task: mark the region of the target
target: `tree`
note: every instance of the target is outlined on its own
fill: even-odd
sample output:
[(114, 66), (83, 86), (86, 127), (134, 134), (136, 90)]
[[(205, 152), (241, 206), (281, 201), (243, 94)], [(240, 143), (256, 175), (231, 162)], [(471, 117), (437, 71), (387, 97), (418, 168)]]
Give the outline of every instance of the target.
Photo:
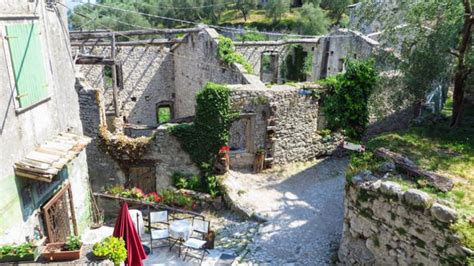
[(297, 21), (299, 33), (309, 35), (320, 35), (326, 33), (329, 23), (329, 21), (320, 7), (313, 4), (308, 3), (304, 4), (301, 10), (300, 15)]
[(365, 24), (377, 21), (382, 25), (382, 33), (380, 40), (384, 47), (396, 47), (395, 52), (400, 58), (400, 62), (397, 66), (402, 72), (410, 94), (420, 101), (433, 85), (443, 80), (452, 80), (454, 85), (453, 108), (451, 126), (456, 127), (460, 125), (463, 112), (464, 96), (466, 81), (471, 73), (474, 61), (471, 51), (472, 40), (471, 35), (472, 25), (474, 21), (471, 0), (442, 0), (438, 1), (411, 1), (392, 6), (381, 3), (364, 3), (358, 13), (361, 19), (359, 24)]
[(268, 16), (272, 18), (273, 22), (279, 21), (284, 13), (288, 12), (290, 8), (291, 1), (289, 0), (269, 0), (266, 6), (265, 7), (267, 15)]
[(237, 0), (235, 3), (235, 7), (241, 12), (244, 18), (244, 21), (247, 21), (247, 16), (250, 11), (254, 8), (256, 7), (257, 1), (255, 0)]
[(340, 21), (347, 8), (348, 5), (352, 4), (353, 0), (322, 0), (321, 5), (321, 7), (327, 10), (329, 10), (329, 16), (335, 20), (335, 24), (339, 24)]

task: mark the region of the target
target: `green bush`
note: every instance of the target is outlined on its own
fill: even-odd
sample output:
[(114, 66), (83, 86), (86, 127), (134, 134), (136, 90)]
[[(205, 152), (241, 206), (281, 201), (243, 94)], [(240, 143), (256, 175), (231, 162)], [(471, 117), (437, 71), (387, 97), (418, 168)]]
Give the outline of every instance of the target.
[(219, 37), (218, 52), (218, 58), (225, 62), (226, 64), (230, 65), (233, 63), (237, 63), (242, 65), (249, 74), (253, 73), (253, 68), (251, 64), (239, 53), (235, 52), (235, 47), (232, 40), (231, 39), (226, 37), (221, 36)]
[(334, 130), (341, 129), (345, 130), (345, 135), (352, 139), (360, 140), (365, 132), (369, 120), (368, 101), (371, 94), (376, 85), (378, 74), (376, 70), (374, 61), (371, 60), (367, 61), (348, 61), (345, 73), (330, 77), (323, 81), (322, 84), (327, 90), (327, 95), (323, 103), (323, 112), (326, 114), (329, 128)]
[(6, 245), (0, 246), (0, 257), (9, 255), (10, 256), (16, 256), (21, 258), (25, 256), (34, 252), (34, 248), (35, 248), (33, 244), (29, 242), (27, 242), (17, 245)]
[(93, 255), (100, 257), (105, 257), (109, 259), (116, 265), (120, 265), (127, 257), (127, 252), (123, 238), (111, 237), (113, 236), (105, 238), (103, 241), (94, 244), (93, 249)]
[(65, 243), (66, 249), (69, 251), (73, 251), (81, 249), (82, 243), (80, 236), (71, 235), (67, 237), (67, 241)]

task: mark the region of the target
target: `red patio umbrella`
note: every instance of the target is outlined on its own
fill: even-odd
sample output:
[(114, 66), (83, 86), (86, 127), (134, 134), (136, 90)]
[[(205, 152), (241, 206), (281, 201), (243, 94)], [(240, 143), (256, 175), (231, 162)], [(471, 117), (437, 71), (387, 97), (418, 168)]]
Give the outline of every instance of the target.
[(143, 264), (142, 260), (143, 260), (147, 257), (142, 245), (141, 240), (137, 232), (133, 223), (132, 219), (129, 214), (128, 204), (125, 201), (121, 206), (120, 212), (115, 224), (113, 235), (115, 237), (122, 237), (126, 243), (127, 255), (126, 265), (133, 266), (142, 266)]

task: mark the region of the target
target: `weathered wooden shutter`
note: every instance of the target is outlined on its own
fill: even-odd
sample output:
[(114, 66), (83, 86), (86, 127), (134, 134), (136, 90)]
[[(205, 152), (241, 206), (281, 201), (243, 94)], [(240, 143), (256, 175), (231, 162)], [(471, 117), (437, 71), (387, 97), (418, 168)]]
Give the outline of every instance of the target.
[(37, 23), (32, 22), (24, 24), (14, 24), (6, 26), (7, 36), (15, 80), (18, 100), (21, 108), (24, 108), (34, 104), (44, 99), (48, 96), (48, 87), (41, 46), (39, 29)]

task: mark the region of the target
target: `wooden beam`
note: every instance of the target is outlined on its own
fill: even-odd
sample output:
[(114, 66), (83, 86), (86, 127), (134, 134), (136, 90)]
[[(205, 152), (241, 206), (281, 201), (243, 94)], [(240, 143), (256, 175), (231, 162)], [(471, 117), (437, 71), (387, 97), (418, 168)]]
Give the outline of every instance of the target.
[(379, 148), (375, 150), (374, 154), (379, 157), (391, 160), (396, 166), (402, 170), (408, 175), (417, 178), (423, 178), (427, 180), (429, 184), (444, 192), (448, 192), (452, 189), (454, 185), (453, 181), (449, 178), (420, 168), (412, 161), (406, 157), (398, 153), (396, 153), (384, 148)]
[[(128, 41), (116, 42), (116, 46), (133, 46), (154, 45), (165, 45), (179, 43), (183, 42), (183, 38), (177, 38), (173, 39), (158, 39), (142, 40)], [(110, 46), (110, 43), (106, 42), (85, 42), (73, 41), (75, 42), (71, 42), (71, 46)]]
[(138, 30), (121, 31), (113, 32), (84, 32), (76, 31), (70, 32), (70, 39), (73, 40), (89, 39), (102, 38), (107, 38), (112, 36), (113, 34), (118, 35), (125, 35), (129, 36), (136, 35), (151, 35), (174, 34), (178, 34), (187, 33), (198, 32), (202, 30), (202, 28), (185, 28), (181, 29), (160, 29)]
[(113, 32), (111, 39), (111, 57), (113, 61), (114, 59), (114, 63), (112, 66), (112, 72), (113, 92), (113, 100), (115, 116), (118, 117), (120, 115), (118, 103), (118, 98), (117, 79), (117, 66), (115, 62), (116, 54), (116, 43), (115, 35)]
[(111, 59), (101, 58), (90, 58), (84, 57), (86, 58), (80, 58), (76, 59), (76, 64), (85, 65), (109, 65), (111, 66), (115, 64), (115, 60)]

